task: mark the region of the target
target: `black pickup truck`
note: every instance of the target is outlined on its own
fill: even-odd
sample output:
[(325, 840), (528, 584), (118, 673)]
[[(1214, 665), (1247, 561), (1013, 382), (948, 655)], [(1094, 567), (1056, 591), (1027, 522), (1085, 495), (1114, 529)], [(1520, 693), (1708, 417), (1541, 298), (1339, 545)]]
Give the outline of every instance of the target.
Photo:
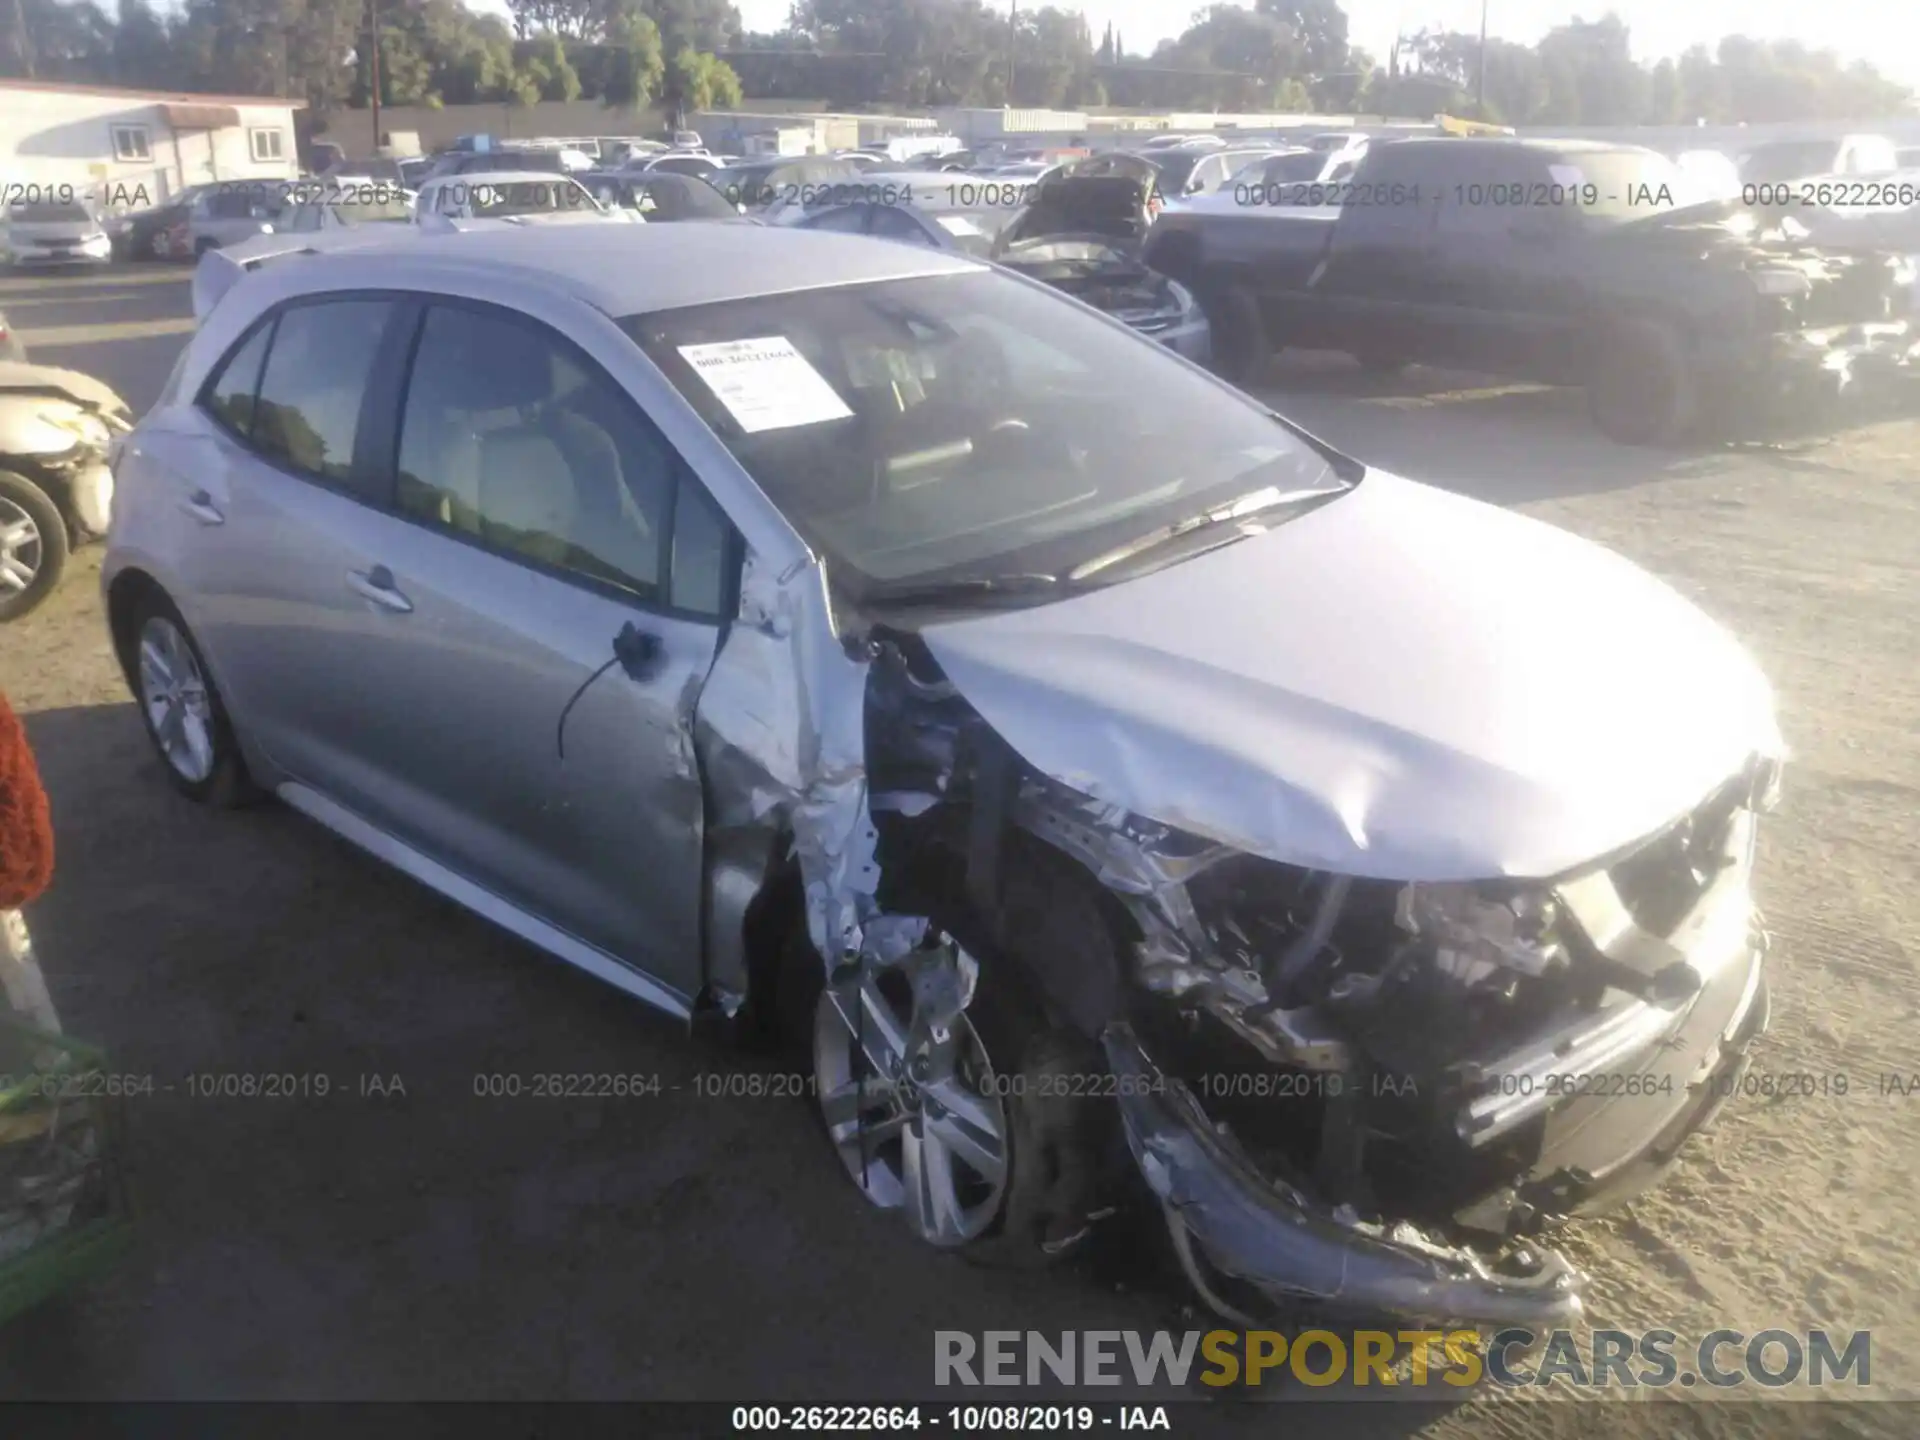
[(1592, 142), (1442, 137), (1375, 143), (1351, 178), (1333, 185), (1237, 185), (1161, 216), (1146, 239), (1145, 261), (1198, 294), (1210, 320), (1215, 366), (1229, 379), (1246, 380), (1281, 346), (1348, 351), (1369, 368), (1390, 371), (1415, 361), (1587, 388), (1593, 420), (1607, 435), (1632, 443), (1678, 440), (1728, 401), (1747, 401), (1769, 410), (1790, 392), (1834, 393), (1865, 374), (1908, 367), (1919, 332), (1908, 332), (1912, 261), (1895, 255), (1838, 253), (1792, 237), (1791, 229), (1739, 202), (1690, 205), (1682, 175), (1663, 155), (1636, 147)]

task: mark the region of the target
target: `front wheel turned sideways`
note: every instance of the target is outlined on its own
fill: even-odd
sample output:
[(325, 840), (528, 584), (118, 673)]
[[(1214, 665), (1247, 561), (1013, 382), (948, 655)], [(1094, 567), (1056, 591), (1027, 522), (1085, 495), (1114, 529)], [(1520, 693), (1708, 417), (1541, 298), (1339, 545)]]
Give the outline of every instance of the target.
[[(1089, 1230), (1091, 1168), (1083, 1162), (1091, 1117), (1063, 1112), (1091, 1102), (1043, 1079), (1068, 1065), (1069, 1038), (1049, 1030), (1019, 986), (936, 935), (936, 941), (881, 967), (846, 966), (818, 987), (811, 1034), (816, 1097), (822, 1122), (847, 1175), (874, 1205), (899, 1211), (919, 1238), (983, 1264), (1018, 1267), (1046, 1265), (1078, 1248)], [(962, 1004), (972, 972), (972, 998)]]
[(249, 775), (222, 701), (198, 647), (176, 608), (157, 590), (141, 601), (131, 621), (132, 670), (137, 705), (147, 734), (172, 785), (191, 800), (218, 808), (232, 808), (260, 798)]

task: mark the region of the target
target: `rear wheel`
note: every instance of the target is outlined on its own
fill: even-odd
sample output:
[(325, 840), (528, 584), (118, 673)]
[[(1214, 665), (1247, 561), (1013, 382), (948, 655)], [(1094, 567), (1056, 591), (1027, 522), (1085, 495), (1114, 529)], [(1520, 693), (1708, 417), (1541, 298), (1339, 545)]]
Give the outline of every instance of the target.
[(0, 471), (0, 623), (19, 619), (42, 604), (58, 585), (68, 557), (70, 540), (65, 522), (50, 496), (34, 482), (14, 472)]
[(136, 695), (145, 729), (174, 787), (194, 801), (220, 808), (232, 808), (258, 798), (259, 792), (250, 779), (222, 701), (200, 653), (177, 609), (156, 589), (141, 600), (132, 625)]
[(1696, 372), (1678, 333), (1664, 323), (1636, 319), (1616, 325), (1602, 339), (1593, 375), (1587, 385), (1590, 414), (1599, 431), (1622, 444), (1663, 445), (1679, 442), (1692, 430), (1698, 414), (1698, 388)]

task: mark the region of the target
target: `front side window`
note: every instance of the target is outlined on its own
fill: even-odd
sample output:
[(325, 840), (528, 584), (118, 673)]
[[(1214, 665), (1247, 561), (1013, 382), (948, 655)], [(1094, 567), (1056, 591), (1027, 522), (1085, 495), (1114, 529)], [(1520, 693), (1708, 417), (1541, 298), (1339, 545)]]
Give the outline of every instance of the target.
[(405, 398), (400, 439), (396, 503), (402, 514), (471, 539), (501, 553), (571, 573), (650, 601), (661, 601), (677, 460), (623, 392), (551, 332), (499, 313), (437, 305), (427, 312)]
[(827, 288), (630, 317), (621, 322), (812, 547), (832, 561), (835, 579), (857, 601), (870, 593), (1019, 572), (1059, 575), (1153, 529), (1266, 490), (1328, 498), (1347, 488), (1329, 462), (1256, 402), (1166, 356), (1159, 348), (997, 271), (968, 272)]
[(393, 304), (385, 300), (343, 300), (292, 306), (280, 314), (261, 377), (250, 433), (254, 448), (285, 466), (320, 479), (371, 492), (374, 484), (356, 475), (353, 462), (358, 425), (368, 382)]

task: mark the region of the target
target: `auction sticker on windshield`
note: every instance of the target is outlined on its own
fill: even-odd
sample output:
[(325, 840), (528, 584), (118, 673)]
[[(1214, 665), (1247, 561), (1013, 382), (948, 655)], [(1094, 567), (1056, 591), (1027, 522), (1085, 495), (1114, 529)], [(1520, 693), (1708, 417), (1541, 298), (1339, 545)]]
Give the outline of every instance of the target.
[(678, 347), (680, 352), (740, 426), (749, 434), (851, 417), (852, 412), (829, 383), (784, 335)]

